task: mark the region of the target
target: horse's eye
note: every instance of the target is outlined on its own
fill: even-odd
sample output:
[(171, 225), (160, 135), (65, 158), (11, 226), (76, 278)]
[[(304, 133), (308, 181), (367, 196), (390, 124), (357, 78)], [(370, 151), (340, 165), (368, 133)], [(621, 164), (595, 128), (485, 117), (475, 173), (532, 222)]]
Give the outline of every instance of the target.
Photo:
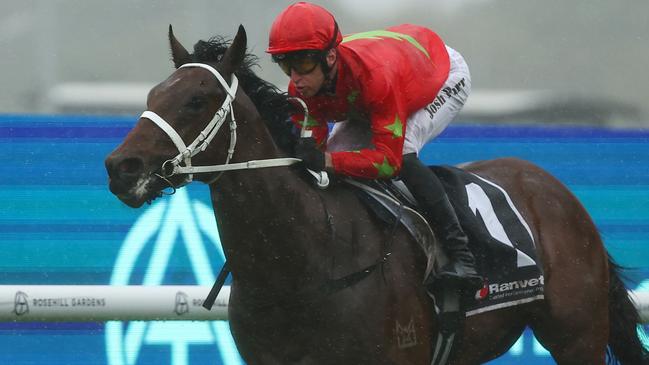
[(201, 97), (192, 97), (190, 101), (186, 104), (187, 107), (191, 109), (198, 110), (202, 108), (206, 105), (206, 101), (205, 98)]

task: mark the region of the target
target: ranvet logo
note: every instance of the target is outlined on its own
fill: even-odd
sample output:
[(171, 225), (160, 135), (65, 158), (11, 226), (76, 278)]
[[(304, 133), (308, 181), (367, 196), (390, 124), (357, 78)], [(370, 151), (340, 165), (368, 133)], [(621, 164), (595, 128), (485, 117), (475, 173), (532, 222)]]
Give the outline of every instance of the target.
[[(198, 285), (212, 285), (215, 277), (213, 268), (208, 258), (208, 252), (218, 252), (222, 261), (223, 255), (212, 209), (199, 201), (190, 202), (187, 188), (179, 189), (170, 199), (157, 201), (141, 215), (128, 233), (118, 254), (111, 278), (110, 285), (163, 285), (165, 276), (174, 247), (181, 245), (189, 260), (189, 265)], [(168, 365), (189, 365), (191, 348), (201, 346), (216, 346), (222, 365), (242, 365), (243, 363), (237, 351), (226, 321), (137, 321), (127, 322), (111, 321), (106, 323), (106, 348), (109, 365), (137, 365), (143, 356), (154, 353), (157, 359), (162, 348), (167, 347), (164, 351), (170, 354)], [(179, 291), (176, 295), (175, 307), (170, 309), (180, 316), (189, 310), (188, 296)]]

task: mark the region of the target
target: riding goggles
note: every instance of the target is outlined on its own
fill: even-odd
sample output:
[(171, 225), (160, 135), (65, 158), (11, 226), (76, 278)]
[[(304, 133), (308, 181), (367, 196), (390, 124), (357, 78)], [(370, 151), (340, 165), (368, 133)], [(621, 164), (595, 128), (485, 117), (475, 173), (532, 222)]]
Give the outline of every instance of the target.
[(314, 71), (318, 64), (322, 63), (323, 57), (323, 51), (318, 51), (307, 50), (305, 51), (300, 51), (283, 54), (272, 55), (273, 61), (279, 65), (282, 70), (287, 76), (291, 76), (291, 71), (295, 71), (298, 75), (305, 75)]

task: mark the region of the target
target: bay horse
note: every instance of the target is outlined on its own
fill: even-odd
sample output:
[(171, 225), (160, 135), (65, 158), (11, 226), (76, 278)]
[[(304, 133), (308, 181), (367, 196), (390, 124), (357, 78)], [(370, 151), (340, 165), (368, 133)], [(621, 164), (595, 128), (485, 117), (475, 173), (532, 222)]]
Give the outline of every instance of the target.
[[(431, 299), (421, 283), (427, 261), (416, 243), (402, 226), (388, 227), (367, 210), (351, 186), (333, 183), (327, 190), (316, 189), (300, 164), (288, 167), (275, 167), (194, 174), (196, 180), (208, 183), (219, 232), (232, 277), (229, 316), (231, 330), (241, 356), (247, 364), (430, 364), (437, 323)], [(545, 299), (466, 317), (462, 350), (454, 353), (451, 364), (479, 364), (504, 354), (528, 325), (558, 364), (604, 364), (610, 352), (623, 364), (647, 364), (647, 353), (637, 335), (638, 315), (588, 213), (572, 193), (549, 173), (526, 161), (507, 158), (470, 163), (463, 168), (498, 184), (506, 190), (532, 231), (545, 275)], [(122, 143), (105, 160), (111, 192), (130, 207), (138, 207), (160, 196), (162, 190), (190, 183), (190, 173), (174, 174), (175, 168), (211, 165), (224, 162), (234, 165), (253, 160), (290, 157), (291, 136), (286, 127), (291, 105), (286, 95), (251, 72), (255, 57), (246, 53), (246, 33), (241, 25), (229, 48), (220, 36), (196, 44), (191, 55), (177, 40), (169, 26), (169, 38), (176, 71), (149, 92), (146, 111)], [(400, 346), (399, 327), (414, 324), (410, 346)], [(361, 278), (341, 285), (337, 278), (349, 278), (352, 273), (366, 273)], [(230, 133), (204, 127), (230, 123)], [(364, 270), (384, 258), (379, 270)], [(391, 242), (390, 256), (385, 255), (386, 242)]]

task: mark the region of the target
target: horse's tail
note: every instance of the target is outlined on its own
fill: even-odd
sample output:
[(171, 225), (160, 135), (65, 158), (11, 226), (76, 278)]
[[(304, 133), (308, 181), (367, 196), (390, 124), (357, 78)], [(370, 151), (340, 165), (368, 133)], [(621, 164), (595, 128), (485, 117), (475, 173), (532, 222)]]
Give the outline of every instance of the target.
[(612, 363), (617, 363), (616, 360), (623, 364), (640, 364), (645, 365), (649, 364), (649, 352), (644, 346), (638, 334), (638, 326), (640, 322), (639, 314), (624, 284), (621, 279), (620, 274), (621, 267), (618, 265), (609, 257), (609, 327), (610, 331), (609, 340), (609, 349), (613, 356)]

